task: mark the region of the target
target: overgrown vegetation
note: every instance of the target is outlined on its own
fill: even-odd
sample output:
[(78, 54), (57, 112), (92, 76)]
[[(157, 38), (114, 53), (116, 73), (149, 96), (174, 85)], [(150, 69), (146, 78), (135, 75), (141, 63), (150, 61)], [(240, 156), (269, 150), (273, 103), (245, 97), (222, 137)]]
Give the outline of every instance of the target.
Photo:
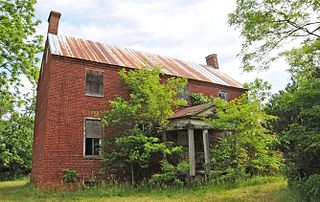
[(198, 105), (208, 103), (213, 101), (214, 99), (213, 97), (204, 95), (205, 94), (199, 93), (191, 93), (190, 96), (191, 105)]
[[(244, 70), (263, 69), (268, 68), (271, 63), (279, 56), (284, 56), (290, 66), (289, 70), (291, 74), (291, 82), (287, 85), (286, 89), (272, 96), (267, 109), (267, 113), (279, 117), (270, 122), (270, 129), (278, 135), (280, 139), (280, 147), (284, 155), (286, 175), (288, 178), (290, 188), (299, 194), (303, 200), (310, 201), (320, 201), (319, 195), (320, 191), (319, 186), (320, 165), (318, 160), (320, 152), (320, 118), (319, 116), (320, 96), (319, 92), (320, 86), (319, 56), (320, 44), (319, 0), (299, 0), (279, 1), (273, 0), (269, 1), (263, 0), (256, 1), (250, 0), (241, 1), (239, 0), (235, 11), (229, 16), (229, 23), (241, 29), (241, 35), (245, 40), (240, 55), (242, 59)], [(286, 46), (283, 50), (283, 46), (289, 43), (297, 46)]]
[(281, 136), (281, 147), (286, 161), (286, 174), (289, 180), (289, 185), (293, 188), (305, 195), (308, 200), (312, 199), (316, 201), (320, 200), (319, 194), (320, 192), (319, 182), (315, 179), (319, 179), (320, 171), (320, 165), (318, 160), (320, 157), (320, 128), (319, 124), (320, 120), (320, 90), (320, 83), (319, 79), (314, 79), (297, 82), (294, 86), (291, 86), (285, 91), (272, 97), (268, 111), (272, 114), (276, 115), (280, 118), (272, 123), (272, 128)]
[(64, 169), (63, 172), (63, 180), (65, 183), (69, 183), (76, 182), (78, 179), (80, 175), (75, 170), (71, 169)]
[[(110, 129), (114, 137), (109, 137), (105, 140), (104, 155), (104, 160), (106, 167), (107, 174), (112, 174), (116, 176), (118, 180), (126, 181), (130, 180), (132, 185), (147, 180), (158, 171), (162, 172), (152, 179), (160, 179), (159, 176), (170, 175), (173, 173), (167, 173), (167, 169), (161, 171), (156, 167), (160, 167), (159, 162), (161, 161), (174, 166), (181, 160), (183, 151), (181, 147), (176, 146), (172, 143), (168, 142), (164, 143), (159, 139), (165, 131), (164, 130), (168, 122), (168, 118), (173, 114), (173, 109), (186, 104), (186, 100), (178, 98), (178, 94), (182, 93), (188, 81), (182, 78), (169, 78), (161, 84), (161, 69), (157, 67), (153, 68), (145, 68), (139, 70), (126, 72), (125, 70), (120, 71), (120, 75), (124, 83), (130, 89), (130, 98), (126, 101), (120, 98), (110, 101), (111, 109), (104, 112), (105, 116), (101, 119)], [(171, 181), (161, 177), (167, 183), (175, 183), (176, 180)]]
[(196, 187), (173, 187), (169, 188), (146, 187), (142, 186), (138, 187), (133, 187), (126, 185), (103, 185), (100, 187), (84, 188), (77, 191), (69, 192), (65, 190), (54, 191), (49, 188), (41, 191), (28, 182), (28, 179), (8, 182), (0, 182), (0, 198), (4, 201), (88, 201), (199, 201), (199, 199), (205, 201), (279, 201), (288, 202), (299, 201), (299, 196), (296, 196), (294, 192), (289, 192), (286, 187), (286, 182), (284, 178), (280, 177), (257, 177), (249, 180), (242, 181), (238, 183), (219, 185), (199, 185)]
[(24, 84), (20, 81), (24, 78), (28, 78), (32, 85), (34, 86), (38, 77), (38, 69), (35, 64), (40, 60), (35, 56), (42, 51), (42, 36), (35, 36), (36, 28), (40, 21), (34, 20), (35, 12), (34, 6), (36, 1), (32, 0), (30, 1), (0, 1), (0, 94), (0, 180), (9, 179), (13, 179), (19, 176), (28, 174), (31, 168), (32, 142), (34, 122), (34, 88), (28, 93), (21, 93), (21, 89)]
[(249, 176), (275, 174), (280, 170), (282, 163), (282, 158), (280, 152), (276, 150), (275, 145), (279, 140), (271, 131), (266, 128), (266, 122), (275, 118), (264, 113), (264, 106), (263, 101), (270, 86), (260, 80), (256, 81), (246, 86), (249, 90), (240, 97), (234, 100), (228, 102), (221, 99), (214, 99), (215, 109), (215, 118), (206, 120), (212, 124), (214, 128), (221, 130), (223, 134), (212, 146), (211, 150), (212, 162), (211, 166), (214, 172), (213, 177), (219, 177), (219, 172), (224, 176), (220, 176), (228, 181), (235, 181)]

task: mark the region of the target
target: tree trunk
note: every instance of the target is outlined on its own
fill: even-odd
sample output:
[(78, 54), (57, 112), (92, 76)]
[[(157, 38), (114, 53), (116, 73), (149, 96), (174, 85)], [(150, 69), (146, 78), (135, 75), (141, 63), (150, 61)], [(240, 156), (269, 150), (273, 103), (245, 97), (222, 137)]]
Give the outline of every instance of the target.
[(135, 186), (134, 171), (133, 164), (131, 166), (131, 182), (132, 186)]

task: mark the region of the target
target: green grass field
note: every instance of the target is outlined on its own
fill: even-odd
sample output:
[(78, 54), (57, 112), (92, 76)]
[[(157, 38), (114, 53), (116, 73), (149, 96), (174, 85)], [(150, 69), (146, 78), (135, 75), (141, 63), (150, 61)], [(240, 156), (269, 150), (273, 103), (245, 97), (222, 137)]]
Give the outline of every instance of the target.
[(160, 189), (142, 188), (133, 188), (126, 186), (117, 186), (98, 188), (85, 188), (79, 191), (73, 192), (53, 192), (48, 191), (44, 192), (39, 190), (26, 179), (12, 181), (0, 182), (0, 201), (131, 201), (129, 202), (138, 201), (269, 201), (294, 201), (296, 200), (288, 190), (286, 181), (283, 177), (278, 176), (274, 177), (258, 177), (243, 182), (237, 185), (229, 186), (224, 186), (210, 185), (194, 187)]

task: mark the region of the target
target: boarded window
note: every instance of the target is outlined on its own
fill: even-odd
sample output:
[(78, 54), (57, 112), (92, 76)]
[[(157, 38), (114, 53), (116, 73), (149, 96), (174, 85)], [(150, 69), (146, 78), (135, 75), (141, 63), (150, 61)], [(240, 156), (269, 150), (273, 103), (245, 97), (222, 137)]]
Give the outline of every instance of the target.
[(88, 95), (99, 96), (103, 96), (103, 73), (101, 72), (90, 70), (88, 70), (86, 74), (86, 94)]
[(100, 149), (102, 136), (103, 134), (103, 128), (101, 123), (100, 120), (96, 120), (86, 119), (85, 122), (85, 155), (90, 155), (88, 156), (96, 155), (100, 155), (101, 153)]
[(228, 101), (228, 96), (227, 92), (224, 91), (220, 91), (219, 93), (219, 97), (224, 100)]

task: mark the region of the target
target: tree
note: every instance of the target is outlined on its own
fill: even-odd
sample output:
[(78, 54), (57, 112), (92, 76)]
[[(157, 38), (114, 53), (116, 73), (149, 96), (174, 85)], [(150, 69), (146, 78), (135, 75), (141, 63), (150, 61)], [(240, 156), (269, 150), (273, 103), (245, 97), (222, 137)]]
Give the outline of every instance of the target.
[(170, 156), (179, 157), (182, 152), (182, 148), (169, 143), (160, 142), (159, 138), (165, 130), (168, 122), (168, 118), (173, 114), (173, 110), (177, 107), (186, 104), (186, 100), (178, 98), (179, 93), (182, 93), (188, 81), (183, 78), (177, 78), (161, 79), (161, 68), (157, 67), (151, 68), (146, 67), (135, 71), (129, 71), (121, 70), (119, 74), (130, 91), (129, 99), (125, 100), (119, 97), (110, 101), (111, 109), (102, 112), (102, 121), (111, 130), (112, 136), (105, 139), (105, 145), (103, 148), (104, 161), (109, 174), (115, 174), (117, 178), (131, 179), (132, 185), (150, 176), (157, 170), (153, 170), (156, 164), (165, 159), (169, 160)]
[[(36, 55), (42, 51), (42, 36), (35, 35), (36, 27), (41, 21), (34, 20), (35, 12), (34, 6), (36, 2), (35, 0), (0, 0), (0, 179), (9, 179), (20, 175), (27, 174), (31, 168), (31, 144), (33, 135), (34, 109), (34, 89), (36, 81), (38, 77), (38, 69), (35, 64), (39, 61)], [(26, 76), (33, 86), (32, 93), (23, 94), (20, 92), (23, 84), (20, 80)]]
[(320, 155), (320, 128), (319, 124), (320, 120), (320, 82), (318, 78), (314, 78), (308, 80), (300, 81), (296, 83), (280, 93), (273, 96), (268, 105), (267, 112), (270, 114), (278, 117), (278, 119), (272, 121), (270, 125), (272, 130), (276, 132), (280, 136), (281, 144), (281, 148), (285, 157), (286, 171), (290, 187), (295, 189), (304, 196), (306, 200), (314, 199), (314, 201), (318, 201), (320, 199), (319, 192), (320, 191), (318, 181), (320, 174), (320, 166), (319, 161)]
[(143, 127), (144, 132), (152, 134), (155, 129), (160, 130), (166, 127), (168, 120), (174, 113), (174, 109), (187, 103), (186, 100), (177, 97), (181, 92), (182, 94), (184, 88), (187, 84), (187, 79), (183, 78), (170, 78), (162, 83), (160, 75), (161, 75), (161, 67), (155, 67), (151, 69), (143, 68), (137, 71), (129, 71), (121, 70), (119, 74), (123, 80), (124, 84), (129, 88), (130, 92), (129, 101), (127, 101), (122, 98), (117, 98), (110, 102), (111, 106), (111, 110), (107, 110), (103, 118), (103, 122), (109, 126), (116, 127), (115, 133), (126, 133), (132, 129), (138, 127)]
[(35, 64), (39, 61), (36, 55), (42, 51), (42, 36), (38, 35), (35, 35), (36, 27), (40, 22), (39, 20), (34, 21), (35, 11), (34, 6), (36, 2), (35, 0), (13, 0), (15, 1), (0, 0), (0, 85), (0, 118), (2, 119), (4, 114), (14, 107), (12, 106), (19, 102), (20, 89), (18, 88), (22, 85), (20, 80), (22, 76), (26, 76), (34, 85), (38, 77), (38, 69)]
[(258, 79), (252, 83), (244, 86), (252, 88), (248, 92), (244, 93), (240, 98), (228, 102), (219, 98), (214, 100), (216, 118), (206, 120), (215, 128), (225, 132), (222, 136), (212, 148), (212, 165), (214, 170), (223, 171), (227, 171), (233, 173), (234, 171), (238, 172), (240, 176), (245, 175), (269, 174), (278, 171), (281, 166), (281, 157), (277, 151), (273, 147), (277, 141), (277, 137), (272, 132), (266, 128), (266, 122), (274, 117), (266, 114), (263, 109), (264, 107), (262, 101), (268, 93), (262, 90), (270, 88), (269, 84)]
[(8, 119), (0, 120), (0, 180), (4, 180), (13, 179), (25, 175), (29, 173), (31, 169), (32, 147), (32, 143), (34, 123), (34, 99), (32, 98), (25, 101), (25, 109), (19, 112), (13, 111)]
[(137, 129), (135, 131), (130, 133), (130, 134), (119, 136), (115, 138), (107, 140), (104, 152), (104, 161), (106, 164), (109, 174), (115, 174), (118, 178), (131, 178), (131, 184), (134, 185), (144, 179), (150, 177), (150, 172), (149, 172), (153, 159), (162, 159), (166, 156), (177, 155), (181, 154), (182, 148), (169, 143), (165, 143), (161, 142), (158, 138), (154, 137), (147, 137), (141, 130)]
[[(314, 44), (319, 43), (320, 29), (319, 12), (320, 0), (290, 0), (286, 1), (276, 0), (237, 0), (237, 6), (235, 11), (229, 14), (229, 24), (240, 29), (240, 33), (244, 40), (241, 51), (239, 55), (242, 59), (243, 69), (249, 71), (256, 69), (268, 69), (271, 63), (279, 56), (277, 53), (283, 47), (289, 44), (299, 44), (296, 48), (300, 49), (301, 47), (306, 46), (312, 47)], [(284, 55), (288, 57), (292, 53), (290, 49)]]

